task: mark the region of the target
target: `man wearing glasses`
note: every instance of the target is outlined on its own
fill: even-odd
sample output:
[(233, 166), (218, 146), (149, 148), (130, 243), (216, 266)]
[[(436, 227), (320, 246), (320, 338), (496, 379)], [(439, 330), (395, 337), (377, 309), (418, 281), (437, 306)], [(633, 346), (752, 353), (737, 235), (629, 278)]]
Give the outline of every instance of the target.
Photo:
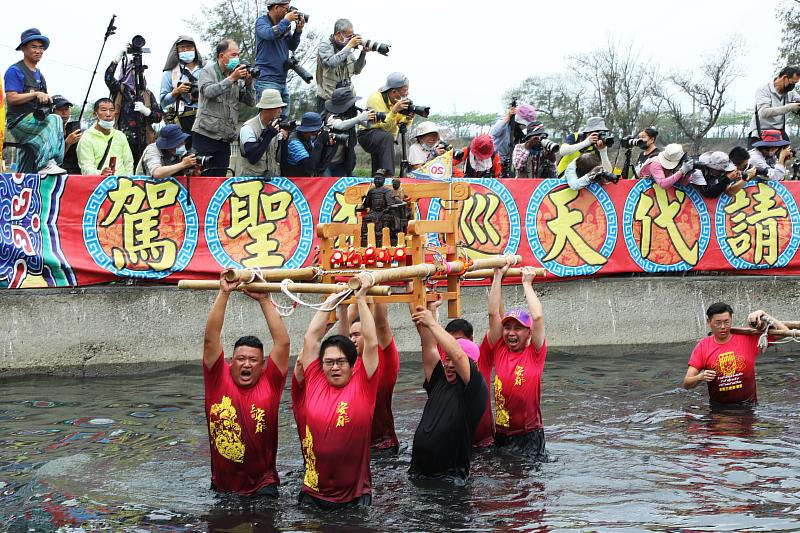
[(345, 87), (352, 87), (351, 77), (360, 74), (365, 65), (367, 49), (363, 46), (357, 60), (352, 52), (363, 43), (360, 35), (354, 34), (353, 25), (348, 19), (343, 18), (336, 21), (334, 28), (334, 32), (327, 41), (323, 41), (319, 46), (317, 61), (317, 113), (323, 113), (325, 101), (329, 99), (336, 88)]

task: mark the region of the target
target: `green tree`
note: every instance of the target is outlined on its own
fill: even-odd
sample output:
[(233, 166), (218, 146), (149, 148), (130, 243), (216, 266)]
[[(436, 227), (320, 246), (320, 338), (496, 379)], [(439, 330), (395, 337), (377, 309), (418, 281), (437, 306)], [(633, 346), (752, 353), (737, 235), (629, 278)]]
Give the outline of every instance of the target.
[(472, 137), (476, 131), (487, 128), (491, 126), (496, 117), (493, 113), (485, 114), (471, 111), (460, 114), (442, 114), (432, 115), (427, 119), (435, 123), (442, 128), (446, 128), (454, 139), (459, 139), (464, 140)]
[(800, 0), (783, 0), (776, 10), (777, 17), (782, 26), (781, 42), (778, 55), (778, 63), (781, 67), (787, 65), (796, 65), (800, 64)]

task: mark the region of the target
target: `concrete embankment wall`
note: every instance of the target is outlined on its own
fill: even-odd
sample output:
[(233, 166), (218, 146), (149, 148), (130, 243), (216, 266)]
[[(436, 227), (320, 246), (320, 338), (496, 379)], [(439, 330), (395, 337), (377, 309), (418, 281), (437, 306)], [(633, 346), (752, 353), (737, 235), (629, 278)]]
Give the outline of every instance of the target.
[[(8, 290), (0, 292), (0, 312), (4, 318), (0, 327), (0, 377), (41, 373), (72, 375), (92, 375), (135, 373), (165, 364), (198, 363), (201, 354), (204, 323), (215, 293), (208, 291), (180, 291), (173, 287), (103, 287), (72, 289)], [(637, 345), (684, 343), (695, 341), (706, 333), (704, 311), (709, 304), (724, 299), (736, 309), (734, 323), (742, 325), (748, 310), (762, 308), (779, 317), (796, 320), (800, 279), (787, 277), (713, 277), (643, 277), (569, 281), (536, 285), (545, 308), (548, 347), (574, 351), (593, 346), (611, 346), (622, 353)], [(237, 337), (253, 333), (268, 341), (265, 323), (256, 302), (238, 293), (229, 302), (222, 342), (228, 351)], [(394, 305), (389, 316), (399, 350), (413, 357), (419, 346), (418, 336), (403, 306)], [(482, 336), (486, 326), (486, 287), (465, 288), (463, 298), (464, 317), (475, 325), (476, 337)], [(293, 343), (292, 355), (298, 351), (312, 312), (300, 307), (286, 320)], [(504, 287), (505, 306), (525, 305), (520, 286)]]

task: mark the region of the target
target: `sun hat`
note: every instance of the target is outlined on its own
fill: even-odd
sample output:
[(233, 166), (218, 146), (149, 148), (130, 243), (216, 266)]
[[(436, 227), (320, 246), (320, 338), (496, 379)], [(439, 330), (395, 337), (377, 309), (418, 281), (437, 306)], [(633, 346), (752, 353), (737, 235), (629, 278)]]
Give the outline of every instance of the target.
[(182, 131), (180, 127), (176, 124), (169, 124), (161, 129), (156, 140), (156, 145), (158, 149), (172, 149), (176, 148), (185, 142), (190, 136)]
[(516, 308), (518, 309), (513, 309), (506, 313), (502, 320), (502, 324), (506, 324), (507, 322), (512, 320), (516, 321), (525, 327), (530, 328), (532, 327), (532, 319), (529, 312), (527, 310)]
[(338, 114), (343, 113), (348, 110), (354, 105), (358, 98), (353, 95), (352, 90), (348, 87), (341, 87), (334, 90), (331, 95), (330, 99), (326, 100), (325, 105), (325, 109), (332, 114)]
[(423, 121), (417, 125), (414, 136), (418, 138), (427, 134), (432, 133), (439, 133), (439, 128), (434, 122), (430, 121)]
[(736, 165), (731, 162), (729, 156), (725, 152), (719, 151), (704, 152), (699, 158), (699, 162), (703, 165), (709, 168), (720, 171), (729, 172), (737, 169)]
[(781, 132), (778, 130), (763, 130), (761, 133), (761, 139), (753, 143), (752, 147), (756, 148), (763, 147), (782, 147), (791, 144), (789, 141), (783, 139)]
[(603, 118), (601, 117), (588, 117), (586, 124), (578, 133), (590, 133), (600, 131), (609, 131)]
[(528, 126), (530, 122), (536, 120), (537, 113), (534, 107), (528, 104), (523, 103), (516, 107), (515, 121), (523, 126)]
[(676, 143), (666, 145), (665, 149), (659, 153), (658, 158), (659, 162), (663, 168), (672, 170), (677, 167), (681, 162), (685, 154), (685, 153), (681, 145)]
[(20, 39), (22, 40), (15, 50), (20, 50), (23, 46), (32, 41), (37, 40), (42, 41), (44, 46), (45, 50), (49, 48), (50, 42), (49, 38), (41, 34), (41, 32), (36, 28), (31, 28), (22, 32)]
[(477, 160), (483, 160), (491, 157), (494, 151), (494, 147), (492, 137), (487, 134), (482, 134), (474, 137), (470, 144), (470, 153), (472, 153)]
[(258, 109), (272, 109), (284, 107), (288, 104), (283, 102), (279, 91), (275, 89), (265, 89), (261, 95), (259, 102), (255, 105)]
[(296, 129), (296, 131), (301, 132), (314, 132), (319, 131), (322, 127), (322, 121), (321, 117), (318, 113), (314, 112), (305, 112), (302, 117), (300, 125)]

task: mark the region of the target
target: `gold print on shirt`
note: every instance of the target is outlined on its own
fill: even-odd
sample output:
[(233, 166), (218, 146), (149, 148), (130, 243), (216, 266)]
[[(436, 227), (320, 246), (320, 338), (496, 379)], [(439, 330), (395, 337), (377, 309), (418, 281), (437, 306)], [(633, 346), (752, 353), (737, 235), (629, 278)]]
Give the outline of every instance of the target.
[(516, 365), (514, 372), (515, 377), (514, 386), (521, 386), (525, 382), (524, 371), (524, 367), (520, 365)]
[(260, 433), (263, 431), (263, 427), (265, 412), (263, 409), (258, 408), (253, 404), (251, 404), (251, 409), (250, 413), (252, 419), (256, 422), (255, 433)]
[(221, 402), (212, 405), (210, 412), (212, 417), (216, 417), (216, 421), (209, 421), (210, 434), (214, 445), (220, 455), (229, 460), (239, 463), (243, 462), (245, 451), (245, 447), (241, 440), (241, 427), (237, 422), (237, 414), (236, 410), (232, 405), (230, 398), (223, 395)]
[(734, 352), (731, 351), (720, 354), (718, 359), (719, 373), (725, 376), (731, 375), (735, 373), (737, 369), (736, 358)]
[(305, 460), (305, 464), (304, 485), (315, 491), (318, 491), (318, 483), (319, 477), (315, 467), (316, 465), (316, 459), (313, 450), (313, 437), (307, 424), (306, 427), (306, 435), (302, 442), (302, 447)]
[(494, 381), (494, 392), (496, 408), (496, 425), (504, 427), (509, 427), (509, 414), (505, 407), (505, 399), (502, 394), (502, 383), (496, 375)]
[(724, 392), (743, 388), (742, 377), (743, 373), (746, 369), (746, 364), (744, 358), (736, 355), (734, 351), (721, 353), (718, 357), (717, 368), (719, 382), (718, 389), (720, 392)]
[(349, 406), (346, 402), (340, 401), (337, 407), (337, 413), (338, 417), (337, 418), (336, 427), (343, 427), (346, 423), (350, 421), (347, 411)]

